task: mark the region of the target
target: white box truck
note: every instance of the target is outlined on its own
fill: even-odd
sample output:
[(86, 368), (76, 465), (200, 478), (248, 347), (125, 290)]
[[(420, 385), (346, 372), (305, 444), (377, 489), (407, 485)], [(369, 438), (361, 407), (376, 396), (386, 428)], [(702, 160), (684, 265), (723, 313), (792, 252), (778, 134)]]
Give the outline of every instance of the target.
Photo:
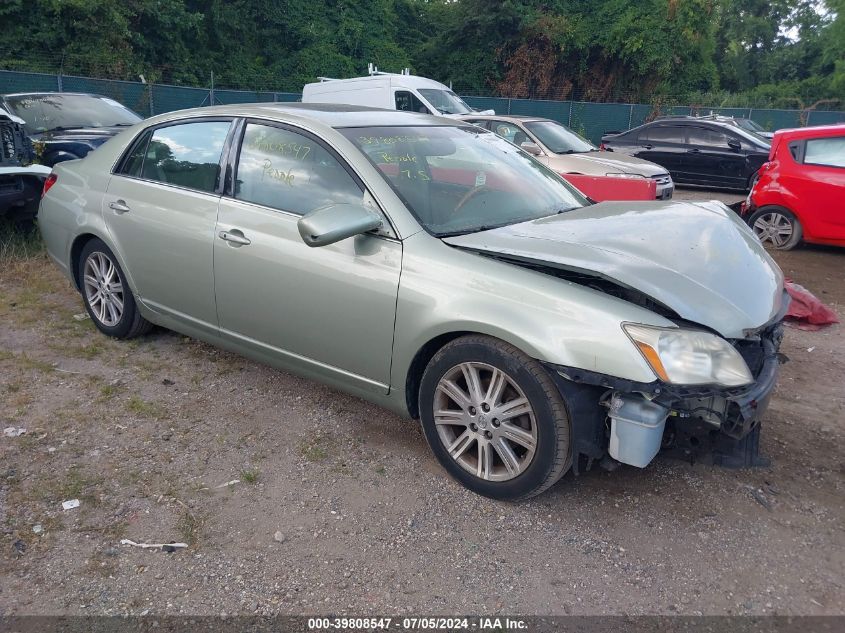
[[(470, 107), (448, 87), (436, 81), (422, 77), (411, 75), (408, 69), (398, 74), (380, 72), (370, 63), (368, 76), (345, 79), (334, 79), (321, 77), (318, 82), (306, 84), (303, 90), (302, 103), (324, 103), (347, 104), (434, 114), (456, 117), (479, 113)], [(495, 114), (491, 109), (484, 114)]]

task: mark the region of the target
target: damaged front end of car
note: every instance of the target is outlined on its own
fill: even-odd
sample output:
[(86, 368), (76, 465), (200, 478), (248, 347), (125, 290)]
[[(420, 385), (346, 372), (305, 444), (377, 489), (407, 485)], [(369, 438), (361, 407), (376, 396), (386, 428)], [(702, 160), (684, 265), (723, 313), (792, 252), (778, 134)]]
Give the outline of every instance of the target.
[[(611, 468), (619, 462), (644, 468), (661, 449), (686, 459), (737, 467), (762, 465), (768, 462), (759, 455), (759, 427), (777, 381), (783, 318), (790, 303), (780, 270), (745, 225), (720, 203), (673, 203), (662, 206), (607, 203), (556, 216), (448, 241), (453, 245), (619, 299), (638, 308), (630, 314), (643, 316), (643, 308), (653, 315), (655, 323), (620, 321), (631, 347), (616, 350), (621, 358), (638, 354), (650, 371), (634, 380), (624, 378), (618, 362), (597, 344), (594, 358), (579, 356), (580, 365), (549, 359), (543, 362), (567, 402), (572, 429), (573, 468), (589, 467), (596, 460)], [(659, 232), (644, 233), (642, 226), (660, 226)], [(549, 354), (559, 358), (568, 355), (565, 347)], [(654, 381), (641, 381), (650, 374)]]
[(0, 217), (7, 216), (14, 220), (30, 218), (35, 215), (43, 181), (50, 172), (49, 167), (33, 164), (34, 153), (31, 141), (25, 134), (23, 120), (0, 108)]
[(729, 341), (748, 367), (754, 380), (749, 384), (733, 387), (717, 385), (674, 385), (658, 379), (649, 383), (639, 383), (577, 368), (544, 364), (569, 405), (572, 422), (573, 469), (589, 468), (595, 460), (611, 467), (616, 462), (642, 467), (647, 465), (659, 451), (681, 459), (737, 468), (769, 465), (769, 460), (759, 454), (760, 425), (777, 381), (779, 366), (785, 358), (779, 351), (783, 330), (782, 319), (788, 305), (785, 298), (781, 312), (768, 324), (745, 339)]

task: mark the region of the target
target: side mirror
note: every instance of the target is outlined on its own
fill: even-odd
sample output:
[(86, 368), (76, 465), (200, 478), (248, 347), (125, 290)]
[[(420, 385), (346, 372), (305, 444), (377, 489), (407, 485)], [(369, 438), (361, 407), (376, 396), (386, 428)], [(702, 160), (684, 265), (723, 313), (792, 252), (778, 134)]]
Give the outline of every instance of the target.
[(520, 148), (533, 155), (538, 156), (542, 154), (541, 148), (534, 142), (527, 141), (520, 144)]
[(738, 141), (731, 139), (729, 139), (727, 144), (730, 149), (736, 152), (740, 151), (741, 149), (741, 143)]
[(377, 229), (383, 224), (380, 216), (368, 207), (361, 204), (350, 204), (344, 203), (330, 205), (316, 209), (304, 215), (297, 223), (298, 230), (305, 244), (311, 247), (325, 246), (345, 239)]

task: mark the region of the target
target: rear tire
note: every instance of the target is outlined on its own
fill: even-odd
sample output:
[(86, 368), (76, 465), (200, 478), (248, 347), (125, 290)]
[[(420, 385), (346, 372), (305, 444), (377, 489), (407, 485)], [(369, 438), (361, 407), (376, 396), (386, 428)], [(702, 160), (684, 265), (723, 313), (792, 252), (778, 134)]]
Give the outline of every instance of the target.
[(426, 438), (437, 459), (452, 477), (477, 494), (500, 500), (520, 500), (539, 494), (559, 480), (571, 465), (571, 425), (564, 401), (545, 369), (538, 363), (510, 344), (487, 336), (471, 335), (459, 338), (445, 345), (432, 359), (425, 370), (420, 387), (420, 413)]
[(78, 276), (80, 283), (80, 290), (86, 310), (99, 330), (106, 335), (120, 339), (128, 339), (147, 333), (153, 325), (141, 315), (131, 290), (121, 269), (112, 251), (100, 240), (95, 238), (85, 244), (78, 260)]
[(768, 245), (777, 250), (790, 250), (796, 247), (801, 241), (803, 234), (803, 230), (799, 220), (793, 213), (782, 207), (770, 205), (762, 207), (753, 213), (748, 220), (749, 225), (763, 244)]

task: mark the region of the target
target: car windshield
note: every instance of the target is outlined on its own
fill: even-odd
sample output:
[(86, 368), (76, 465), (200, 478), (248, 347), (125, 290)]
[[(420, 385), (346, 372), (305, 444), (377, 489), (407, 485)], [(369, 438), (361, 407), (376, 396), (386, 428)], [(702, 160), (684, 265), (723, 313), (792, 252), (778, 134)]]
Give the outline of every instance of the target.
[(6, 102), (16, 115), (23, 119), (26, 123), (25, 127), (28, 134), (34, 134), (57, 129), (92, 128), (133, 125), (142, 120), (138, 115), (116, 101), (108, 98), (90, 95), (56, 94), (34, 94), (5, 97)]
[(441, 113), (446, 114), (464, 114), (471, 113), (472, 109), (459, 97), (455, 93), (450, 90), (434, 89), (419, 89), (419, 93), (433, 106)]
[(754, 121), (750, 119), (736, 119), (738, 126), (748, 131), (759, 134), (760, 133), (767, 133), (767, 130)]
[(743, 139), (756, 146), (760, 151), (769, 151), (771, 144), (770, 140), (755, 133), (750, 132), (743, 128), (738, 126), (731, 126), (731, 132), (739, 136)]
[(360, 149), (379, 170), (424, 228), (438, 237), (476, 232), (548, 216), (584, 206), (588, 203), (587, 199), (559, 176), (507, 141), (477, 126), (346, 128), (340, 131)]
[(551, 151), (557, 154), (578, 153), (588, 152), (598, 150), (590, 142), (562, 124), (552, 121), (534, 121), (524, 123), (525, 127), (533, 134)]

